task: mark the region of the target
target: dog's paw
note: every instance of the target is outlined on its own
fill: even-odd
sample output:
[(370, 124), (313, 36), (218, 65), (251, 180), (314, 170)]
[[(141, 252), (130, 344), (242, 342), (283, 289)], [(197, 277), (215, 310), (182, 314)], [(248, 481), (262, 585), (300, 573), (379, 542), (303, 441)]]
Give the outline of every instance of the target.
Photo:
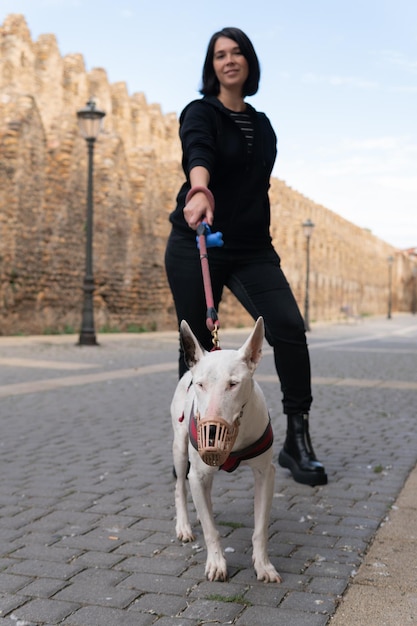
[(255, 562), (254, 565), (255, 571), (257, 575), (257, 580), (262, 581), (267, 583), (272, 582), (279, 583), (283, 582), (279, 574), (276, 570), (274, 566), (269, 562), (265, 562), (264, 564), (260, 565)]
[(211, 582), (215, 581), (224, 582), (228, 581), (227, 566), (225, 559), (223, 557), (220, 559), (211, 561), (207, 559), (206, 565), (205, 572), (207, 579)]
[(181, 527), (181, 528), (177, 526), (176, 531), (177, 538), (182, 542), (184, 543), (191, 542), (195, 540), (195, 537), (189, 525), (185, 525), (187, 526)]

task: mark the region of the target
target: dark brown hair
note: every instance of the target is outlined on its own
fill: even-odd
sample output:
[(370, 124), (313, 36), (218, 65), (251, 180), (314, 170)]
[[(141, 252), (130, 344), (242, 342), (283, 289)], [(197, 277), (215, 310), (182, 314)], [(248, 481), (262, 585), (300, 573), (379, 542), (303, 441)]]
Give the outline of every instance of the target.
[(240, 29), (233, 27), (226, 27), (221, 30), (213, 34), (208, 45), (207, 51), (203, 67), (202, 78), (202, 86), (199, 92), (204, 95), (212, 95), (217, 96), (220, 91), (220, 85), (215, 73), (213, 63), (215, 42), (221, 37), (226, 37), (236, 42), (240, 49), (248, 64), (248, 77), (243, 87), (243, 97), (253, 95), (258, 91), (260, 76), (260, 68), (259, 61), (252, 43), (245, 33)]

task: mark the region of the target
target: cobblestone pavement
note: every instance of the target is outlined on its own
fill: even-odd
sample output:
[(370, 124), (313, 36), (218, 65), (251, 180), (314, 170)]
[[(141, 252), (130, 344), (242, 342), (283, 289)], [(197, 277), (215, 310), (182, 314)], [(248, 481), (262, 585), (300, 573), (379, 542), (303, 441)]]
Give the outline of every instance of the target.
[[(281, 585), (257, 583), (251, 564), (252, 500), (252, 472), (245, 467), (232, 474), (219, 473), (214, 484), (214, 507), (228, 561), (230, 577), (229, 583), (208, 583), (204, 577), (205, 548), (198, 524), (196, 542), (182, 546), (176, 539), (175, 532), (169, 405), (176, 382), (177, 334), (100, 335), (100, 347), (77, 347), (76, 337), (0, 338), (0, 626), (148, 626), (197, 626), (214, 623), (241, 626), (322, 626), (328, 624), (352, 576), (417, 460), (417, 319), (410, 315), (395, 315), (391, 320), (380, 318), (350, 324), (314, 325), (309, 337), (312, 359), (314, 404), (310, 423), (317, 456), (325, 462), (330, 484), (315, 488), (296, 484), (285, 470), (278, 467), (270, 528), (269, 554), (284, 580)], [(275, 433), (275, 459), (283, 440), (285, 425), (271, 351), (268, 345), (256, 376), (266, 395)], [(221, 347), (240, 347), (248, 331), (220, 331)]]

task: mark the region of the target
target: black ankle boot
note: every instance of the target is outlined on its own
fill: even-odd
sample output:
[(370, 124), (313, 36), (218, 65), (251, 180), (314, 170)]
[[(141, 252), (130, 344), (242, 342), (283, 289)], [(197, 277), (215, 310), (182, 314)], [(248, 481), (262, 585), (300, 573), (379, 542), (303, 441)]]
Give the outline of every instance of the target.
[(327, 477), (324, 467), (316, 458), (312, 445), (309, 432), (309, 428), (308, 413), (288, 416), (288, 425), (286, 439), (284, 445), (279, 454), (278, 461), (280, 466), (290, 470), (296, 482), (313, 486), (327, 484)]

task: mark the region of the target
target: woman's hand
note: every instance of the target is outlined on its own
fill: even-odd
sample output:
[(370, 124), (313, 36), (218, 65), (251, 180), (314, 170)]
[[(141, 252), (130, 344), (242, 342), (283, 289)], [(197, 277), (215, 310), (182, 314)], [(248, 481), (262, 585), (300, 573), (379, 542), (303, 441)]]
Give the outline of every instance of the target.
[(198, 192), (193, 195), (185, 206), (183, 211), (185, 220), (191, 229), (196, 230), (199, 224), (204, 221), (211, 226), (214, 218), (213, 210), (209, 200), (204, 192)]
[(212, 193), (208, 188), (210, 177), (208, 170), (202, 166), (196, 166), (190, 170), (190, 180), (191, 188), (187, 195), (185, 205), (183, 212), (185, 220), (190, 228), (196, 230), (200, 223), (205, 222), (210, 226), (213, 224), (214, 216), (214, 209), (215, 201)]

